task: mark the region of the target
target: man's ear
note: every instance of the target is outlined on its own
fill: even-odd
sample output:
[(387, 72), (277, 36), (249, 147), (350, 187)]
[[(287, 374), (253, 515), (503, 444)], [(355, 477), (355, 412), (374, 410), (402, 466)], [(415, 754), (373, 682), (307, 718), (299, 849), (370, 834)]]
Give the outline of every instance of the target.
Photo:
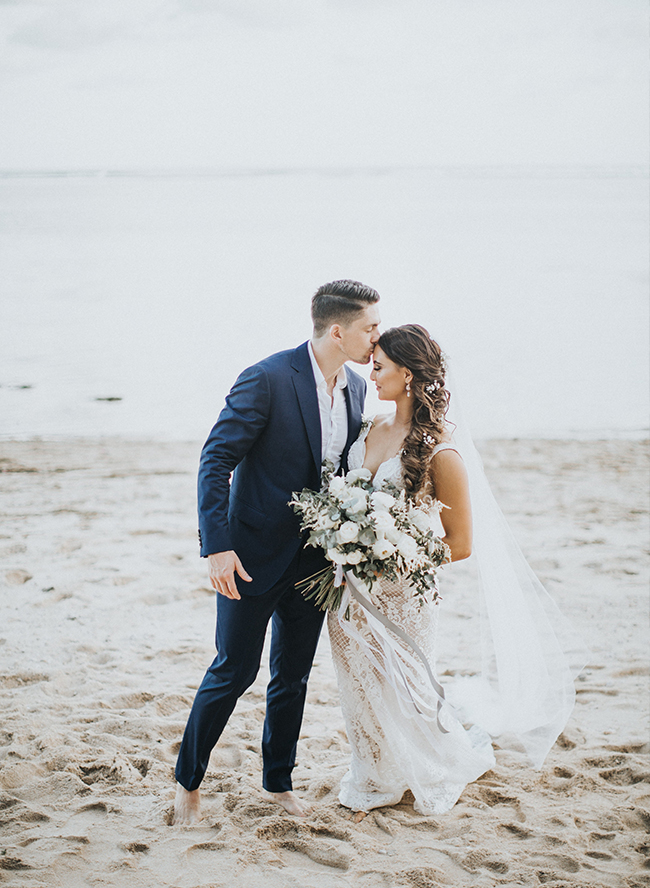
[(329, 333), (330, 338), (334, 340), (338, 344), (342, 340), (341, 333), (341, 325), (337, 324), (333, 324), (330, 328)]

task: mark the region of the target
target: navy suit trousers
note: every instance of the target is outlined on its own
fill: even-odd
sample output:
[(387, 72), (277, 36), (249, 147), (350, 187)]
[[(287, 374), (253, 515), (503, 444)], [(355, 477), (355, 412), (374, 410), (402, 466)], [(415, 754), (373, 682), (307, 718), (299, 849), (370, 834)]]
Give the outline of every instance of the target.
[(314, 571), (314, 550), (300, 549), (279, 581), (268, 592), (253, 596), (242, 595), (241, 600), (231, 600), (217, 593), (216, 658), (208, 669), (197, 692), (185, 731), (176, 766), (176, 780), (189, 791), (199, 787), (208, 765), (210, 754), (217, 742), (239, 698), (254, 681), (259, 669), (268, 622), (272, 620), (270, 659), (270, 680), (267, 690), (267, 705), (262, 744), (264, 788), (271, 792), (283, 792), (292, 789), (291, 773), (295, 764), (296, 750), (306, 695), (307, 683), (318, 641), (324, 614), (295, 589), (294, 584)]

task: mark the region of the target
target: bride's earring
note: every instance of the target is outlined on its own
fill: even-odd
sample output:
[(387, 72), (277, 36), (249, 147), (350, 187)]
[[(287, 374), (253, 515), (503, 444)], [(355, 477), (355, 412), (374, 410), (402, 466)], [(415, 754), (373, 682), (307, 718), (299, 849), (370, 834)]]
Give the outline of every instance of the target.
[(407, 382), (406, 385), (406, 389), (407, 397), (411, 398), (410, 397), (411, 395), (410, 393), (411, 391), (409, 382)]

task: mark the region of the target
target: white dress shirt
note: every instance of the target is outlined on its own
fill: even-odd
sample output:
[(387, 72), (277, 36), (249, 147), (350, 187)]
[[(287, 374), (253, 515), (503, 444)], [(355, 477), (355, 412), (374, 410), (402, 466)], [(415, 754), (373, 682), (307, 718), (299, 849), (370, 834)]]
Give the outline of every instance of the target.
[(332, 396), (328, 394), (326, 380), (319, 366), (314, 353), (311, 342), (308, 342), (308, 349), (316, 384), (320, 416), (322, 445), (322, 460), (329, 459), (337, 470), (340, 466), (341, 456), (346, 444), (348, 432), (347, 406), (344, 390), (347, 385), (346, 367), (342, 367), (337, 375)]

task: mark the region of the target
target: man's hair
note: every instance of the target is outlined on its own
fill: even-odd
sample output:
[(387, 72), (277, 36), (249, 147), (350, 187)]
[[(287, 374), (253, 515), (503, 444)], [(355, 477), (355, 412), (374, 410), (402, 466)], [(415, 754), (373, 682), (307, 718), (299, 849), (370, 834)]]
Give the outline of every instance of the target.
[(345, 279), (327, 283), (318, 288), (312, 299), (311, 314), (316, 337), (322, 335), (333, 323), (339, 323), (346, 326), (356, 319), (363, 310), (370, 305), (378, 302), (380, 297), (377, 291), (357, 281)]

